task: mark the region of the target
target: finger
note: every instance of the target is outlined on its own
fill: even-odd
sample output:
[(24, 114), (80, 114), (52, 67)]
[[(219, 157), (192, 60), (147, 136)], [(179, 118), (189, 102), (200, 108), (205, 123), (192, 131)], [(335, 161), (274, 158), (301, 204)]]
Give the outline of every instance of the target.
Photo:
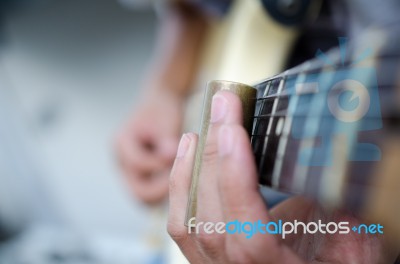
[(124, 172), (128, 175), (127, 177), (129, 184), (136, 198), (149, 205), (158, 204), (165, 200), (168, 195), (168, 181), (170, 170), (161, 171), (148, 175), (132, 174), (132, 172)]
[[(259, 191), (258, 184), (257, 173), (248, 135), (244, 128), (238, 124), (231, 124), (222, 126), (219, 132), (218, 145), (218, 151), (220, 163), (219, 185), (221, 200), (225, 221), (228, 222), (237, 220), (242, 223), (248, 222), (252, 223), (260, 221), (264, 223), (271, 221), (266, 206)], [(297, 256), (287, 248), (281, 245), (279, 241), (272, 235), (267, 233), (257, 233), (243, 232), (240, 234), (237, 232), (233, 234), (227, 234), (226, 241), (227, 257), (234, 257), (236, 261), (243, 261), (247, 262), (256, 259), (262, 259), (267, 262), (276, 263), (299, 263)], [(246, 229), (251, 230), (249, 225)]]
[(178, 226), (183, 226), (185, 217), (185, 213), (189, 192), (190, 187), (192, 170), (194, 163), (194, 159), (197, 142), (197, 135), (190, 133), (188, 134), (184, 134), (179, 145), (179, 149), (176, 156), (175, 162), (170, 175), (169, 182), (169, 190), (170, 194), (169, 201), (170, 205), (169, 212), (169, 222), (173, 223), (177, 223)]
[(219, 135), (218, 151), (220, 164), (220, 172), (218, 185), (221, 196), (221, 201), (225, 220), (230, 221), (236, 220), (243, 221), (258, 221), (256, 220), (268, 221), (269, 218), (266, 207), (259, 192), (256, 169), (251, 150), (248, 136), (244, 128), (237, 124), (232, 125), (226, 125), (221, 128)]
[[(218, 93), (213, 97), (212, 101), (210, 123), (204, 148), (202, 160), (202, 165), (199, 177), (197, 209), (196, 219), (198, 223), (205, 222), (217, 223), (222, 221), (223, 217), (218, 188), (219, 161), (218, 152), (218, 133), (222, 125), (226, 123), (238, 123), (242, 121), (242, 107), (240, 99), (231, 92), (224, 91)], [(198, 243), (202, 252), (210, 258), (216, 260), (220, 260), (225, 259), (224, 249), (225, 241), (225, 235), (214, 232), (211, 234), (203, 229), (199, 229), (197, 236)]]
[[(217, 93), (212, 100), (210, 124), (204, 148), (201, 171), (199, 177), (197, 214), (196, 217), (198, 221), (218, 222), (222, 220), (222, 213), (220, 205), (220, 200), (218, 186), (218, 178), (217, 178), (219, 166), (219, 159), (217, 151), (218, 147), (218, 136), (220, 128), (223, 124), (236, 123), (242, 122), (242, 107), (240, 99), (232, 93), (227, 91), (223, 91)], [(211, 243), (216, 244), (220, 242), (211, 236), (207, 236)]]
[(147, 143), (135, 135), (132, 136), (124, 135), (119, 138), (118, 149), (119, 149), (118, 153), (119, 159), (123, 168), (128, 171), (132, 171), (132, 173), (145, 174), (150, 174), (155, 171), (160, 171), (166, 167), (165, 162), (153, 151), (146, 146)]
[[(117, 157), (121, 165), (121, 169), (129, 184), (131, 190), (139, 200), (147, 204), (156, 204), (162, 202), (166, 197), (168, 193), (168, 182), (169, 168), (162, 166), (160, 161), (154, 161), (154, 163), (146, 163), (152, 158), (146, 159), (147, 154), (135, 156), (135, 149), (134, 151), (135, 142), (132, 142), (130, 136), (129, 138), (126, 133), (117, 138), (116, 147)], [(136, 163), (141, 164), (148, 167), (137, 166)], [(143, 163), (140, 162), (144, 159)]]
[(197, 136), (194, 134), (184, 134), (182, 137), (178, 150), (173, 168), (170, 176), (169, 193), (170, 191), (169, 200), (168, 231), (168, 232), (189, 259), (194, 261), (200, 257), (197, 254), (196, 246), (189, 233), (189, 230), (184, 225), (186, 210), (189, 194), (191, 180), (191, 176), (195, 157), (195, 151), (197, 144)]

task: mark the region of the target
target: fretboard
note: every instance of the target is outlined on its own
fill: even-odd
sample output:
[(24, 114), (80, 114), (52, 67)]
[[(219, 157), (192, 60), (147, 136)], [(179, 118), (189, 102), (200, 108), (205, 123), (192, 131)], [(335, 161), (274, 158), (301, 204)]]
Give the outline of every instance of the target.
[(365, 193), (372, 186), (376, 172), (384, 158), (385, 138), (399, 133), (399, 112), (395, 99), (396, 83), (394, 77), (381, 71), (393, 62), (393, 57), (377, 56), (369, 58), (355, 64), (351, 58), (341, 61), (339, 52), (328, 54), (334, 63), (326, 65), (323, 61), (317, 59), (303, 64), (274, 77), (262, 81), (256, 84), (257, 92), (257, 99), (251, 140), (256, 162), (258, 167), (260, 184), (269, 186), (293, 193), (301, 193), (334, 205), (345, 205), (350, 208), (360, 208), (365, 200)]

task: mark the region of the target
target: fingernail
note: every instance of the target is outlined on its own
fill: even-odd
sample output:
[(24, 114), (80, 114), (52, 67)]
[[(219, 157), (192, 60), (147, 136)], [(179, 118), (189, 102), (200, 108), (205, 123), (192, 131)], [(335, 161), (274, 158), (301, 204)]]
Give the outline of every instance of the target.
[(232, 152), (234, 143), (233, 140), (233, 133), (231, 127), (227, 125), (225, 125), (220, 128), (220, 129), (218, 137), (218, 152), (221, 157), (228, 155)]
[(221, 121), (226, 115), (227, 110), (228, 106), (227, 100), (222, 96), (217, 94), (218, 95), (214, 95), (212, 100), (211, 115), (210, 121), (211, 123), (215, 123)]
[(189, 147), (190, 143), (190, 138), (187, 134), (183, 134), (181, 139), (179, 145), (177, 153), (176, 158), (180, 158), (184, 157)]

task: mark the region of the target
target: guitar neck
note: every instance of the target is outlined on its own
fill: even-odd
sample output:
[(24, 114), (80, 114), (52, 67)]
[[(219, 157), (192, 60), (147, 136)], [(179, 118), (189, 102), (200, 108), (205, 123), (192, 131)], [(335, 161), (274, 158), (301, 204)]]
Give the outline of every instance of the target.
[[(259, 174), (260, 184), (270, 186), (279, 190), (308, 196), (330, 206), (350, 209), (368, 218), (391, 227), (400, 239), (400, 226), (396, 223), (400, 217), (400, 205), (399, 200), (400, 178), (398, 174), (400, 169), (400, 108), (398, 103), (400, 96), (396, 70), (400, 69), (399, 60), (400, 55), (378, 45), (374, 47), (375, 53), (357, 53), (350, 49), (349, 56), (344, 57), (343, 47), (326, 55), (320, 52), (317, 59), (310, 61), (253, 85), (256, 90), (246, 85), (223, 81), (209, 82), (205, 97), (202, 121), (191, 186), (186, 221), (196, 216), (197, 204), (197, 188), (205, 141), (207, 136), (212, 96), (219, 90), (229, 90), (238, 94), (242, 101), (244, 111), (245, 123), (251, 137), (251, 142)], [(364, 47), (358, 43), (355, 47)], [(385, 204), (392, 205), (385, 208)]]
[[(256, 162), (258, 167), (260, 184), (270, 186), (279, 190), (308, 196), (318, 200), (324, 204), (356, 211), (362, 214), (376, 216), (371, 218), (382, 220), (382, 215), (389, 221), (400, 218), (400, 207), (392, 201), (399, 201), (400, 180), (397, 175), (400, 170), (400, 111), (397, 103), (400, 98), (395, 74), (391, 75), (384, 71), (390, 67), (395, 67), (398, 60), (397, 56), (375, 55), (355, 63), (353, 59), (342, 60), (339, 51), (327, 55), (332, 63), (327, 64), (320, 60), (310, 61), (274, 77), (262, 81), (254, 85), (257, 89), (256, 107), (251, 140)], [(383, 212), (382, 207), (385, 203), (393, 205), (389, 211)]]

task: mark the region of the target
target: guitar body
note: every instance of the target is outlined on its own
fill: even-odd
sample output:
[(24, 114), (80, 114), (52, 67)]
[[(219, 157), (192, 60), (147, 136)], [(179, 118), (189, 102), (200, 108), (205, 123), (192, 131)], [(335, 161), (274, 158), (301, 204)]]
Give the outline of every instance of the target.
[(274, 75), (282, 71), (293, 45), (299, 34), (299, 30), (294, 27), (288, 27), (277, 23), (265, 12), (260, 0), (247, 0), (245, 1), (234, 1), (229, 13), (221, 20), (214, 21), (207, 45), (205, 49), (202, 69), (199, 75), (202, 88), (204, 87), (204, 80), (228, 80), (236, 82), (249, 83), (253, 83), (265, 77)]

